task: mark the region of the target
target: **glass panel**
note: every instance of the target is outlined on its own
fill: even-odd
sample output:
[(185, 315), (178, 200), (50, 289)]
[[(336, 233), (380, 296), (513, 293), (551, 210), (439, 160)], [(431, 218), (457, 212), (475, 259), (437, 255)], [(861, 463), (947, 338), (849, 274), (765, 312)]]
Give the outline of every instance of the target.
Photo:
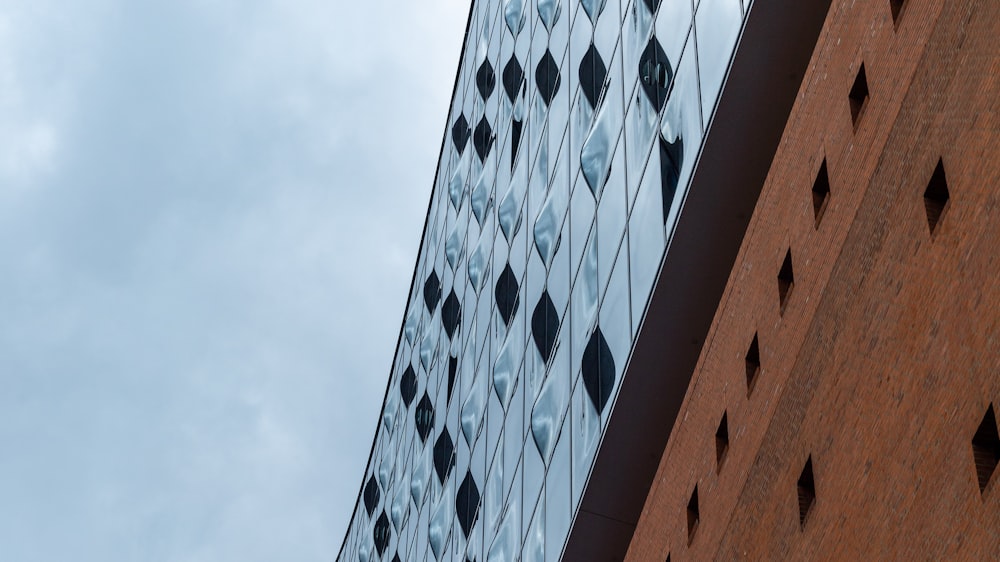
[[(392, 523), (399, 533), (406, 521), (408, 515), (410, 502), (409, 501), (409, 472), (407, 471), (399, 481), (399, 485), (392, 502), (390, 513)], [(403, 466), (402, 462), (399, 466)]]
[(555, 445), (558, 431), (569, 402), (569, 354), (566, 346), (561, 346), (553, 363), (552, 369), (545, 381), (533, 409), (531, 417), (531, 427), (535, 445), (544, 462), (548, 464)]
[(588, 245), (588, 239), (595, 219), (596, 203), (582, 176), (578, 176), (577, 185), (572, 194), (570, 218), (569, 222), (571, 226), (570, 232), (571, 236), (570, 246), (571, 258), (571, 277), (575, 276)]
[(463, 207), (459, 214), (458, 219), (450, 232), (446, 242), (445, 253), (449, 264), (452, 270), (456, 269), (461, 261), (464, 253), (466, 238), (466, 230), (468, 226), (468, 218)]
[(404, 329), (404, 334), (408, 342), (412, 344), (414, 340), (420, 319), (420, 310), (416, 306), (412, 307), (406, 319)]
[(547, 547), (545, 552), (547, 561), (556, 562), (561, 552), (561, 548), (568, 535), (573, 513), (571, 502), (571, 477), (570, 422), (568, 416), (563, 423), (558, 442), (554, 450), (546, 479), (545, 489), (546, 515), (545, 531)]
[(503, 436), (505, 453), (504, 458), (504, 485), (505, 493), (509, 493), (517, 468), (517, 464), (521, 457), (521, 453), (524, 443), (524, 425), (523, 421), (524, 409), (524, 384), (516, 384), (505, 420), (505, 427)]
[(545, 540), (545, 505), (544, 496), (540, 496), (539, 500), (525, 540), (522, 555), (522, 562), (544, 562)]
[(620, 36), (622, 32), (621, 27), (621, 9), (619, 1), (614, 0), (605, 3), (603, 12), (595, 27), (594, 42), (602, 53), (609, 53), (613, 52)]
[[(523, 499), (525, 510), (523, 511), (522, 524), (527, 525), (531, 520), (531, 511), (536, 504), (544, 481), (544, 465), (535, 447), (529, 445), (524, 448), (523, 459)], [(527, 529), (523, 529), (521, 533), (527, 533)]]
[[(669, 143), (672, 147), (673, 156), (676, 157), (677, 147), (681, 147), (681, 164), (676, 183), (679, 189), (686, 190), (696, 160), (702, 137), (702, 116), (700, 111), (699, 94), (697, 84), (694, 52), (690, 48), (683, 54), (670, 98), (667, 103), (660, 129), (661, 142)], [(672, 203), (663, 209), (670, 209), (664, 219), (668, 234), (672, 231), (683, 197), (676, 193), (671, 197)], [(669, 186), (663, 187), (669, 197)], [(661, 170), (664, 168), (661, 154)]]
[(395, 455), (388, 453), (383, 453), (381, 462), (379, 465), (379, 482), (383, 489), (387, 489), (391, 483), (393, 472), (393, 463), (395, 459)]
[(412, 460), (413, 464), (410, 481), (410, 492), (415, 506), (419, 510), (423, 502), (425, 492), (428, 487), (429, 479), (431, 472), (431, 447), (421, 447), (418, 442)]
[(462, 155), (461, 159), (452, 176), (449, 186), (449, 194), (452, 205), (456, 209), (460, 208), (463, 200), (468, 176), (474, 150), (467, 146)]
[(512, 241), (515, 234), (519, 228), (521, 220), (522, 207), (527, 184), (527, 167), (523, 162), (519, 162), (516, 166), (508, 188), (498, 207), (498, 219), (503, 233), (508, 241)]
[(461, 419), (461, 423), (466, 442), (471, 446), (474, 444), (483, 420), (483, 417), (486, 405), (486, 384), (487, 374), (478, 371), (469, 394), (463, 405)]
[(486, 214), (491, 206), (493, 194), (492, 194), (495, 176), (496, 164), (496, 151), (493, 151), (488, 158), (473, 187), (471, 198), (471, 207), (474, 215), (478, 223), (482, 224)]
[(483, 518), (487, 537), (491, 538), (496, 529), (502, 513), (504, 496), (503, 489), (504, 480), (503, 470), (502, 447), (493, 461), (490, 474), (484, 486), (483, 498)]
[(536, 249), (545, 266), (549, 266), (554, 255), (558, 249), (561, 241), (560, 235), (563, 221), (569, 206), (569, 191), (564, 164), (562, 162), (555, 167), (563, 173), (557, 173), (552, 185), (544, 202), (534, 225), (534, 239)]
[[(608, 0), (581, 0), (581, 3), (586, 14), (591, 21), (592, 22), (597, 22)], [(616, 0), (611, 4), (617, 5)]]
[(692, 8), (690, 2), (683, 0), (679, 1), (662, 1), (656, 15), (655, 34), (668, 59), (675, 69), (688, 36), (692, 21)]
[(638, 88), (632, 96), (628, 114), (626, 118), (626, 145), (628, 157), (629, 205), (633, 201), (638, 189), (638, 179), (645, 166), (658, 129), (659, 117), (651, 102)]
[(503, 4), (505, 22), (508, 29), (512, 35), (516, 37), (523, 28), (525, 20), (525, 0), (505, 0)]
[(662, 218), (663, 208), (660, 181), (660, 171), (651, 165), (646, 171), (629, 222), (629, 232), (628, 237), (630, 252), (633, 331), (637, 330), (641, 318), (660, 267), (665, 243)]
[(395, 387), (389, 391), (383, 412), (383, 424), (386, 430), (391, 432), (395, 424), (396, 417), (399, 401), (399, 397)]
[(580, 364), (580, 360), (590, 332), (595, 322), (599, 296), (598, 289), (598, 259), (596, 235), (592, 235), (572, 291), (572, 346), (571, 350), (572, 356), (571, 365), (575, 367)]
[(452, 520), (454, 512), (454, 497), (451, 485), (452, 480), (450, 478), (432, 510), (428, 534), (430, 545), (436, 559), (440, 559), (449, 539), (452, 526)]
[(546, 29), (551, 30), (560, 18), (562, 7), (562, 0), (538, 0), (537, 7), (538, 15)]
[(520, 509), (518, 502), (512, 502), (506, 509), (496, 537), (491, 547), (487, 558), (487, 562), (514, 562), (520, 549), (520, 525), (519, 521)]
[[(614, 372), (615, 390), (611, 391), (612, 402), (616, 393), (621, 381), (624, 367), (630, 354), (632, 341), (631, 333), (627, 245), (618, 256), (601, 308), (599, 324), (609, 347), (614, 361)], [(611, 409), (605, 409), (606, 414)]]
[(604, 287), (608, 278), (626, 226), (626, 207), (627, 203), (626, 174), (624, 167), (624, 150), (616, 150), (614, 157), (605, 194), (599, 203), (597, 227), (598, 238), (598, 262), (600, 286)]
[(572, 424), (573, 436), (572, 440), (573, 458), (573, 470), (572, 474), (573, 496), (574, 505), (578, 504), (589, 473), (600, 435), (600, 419), (596, 410), (588, 397), (583, 384), (576, 384), (572, 406), (573, 417)]
[[(524, 348), (524, 338), (521, 332), (523, 324), (515, 322), (498, 354), (498, 358), (494, 367), (493, 382), (496, 395), (505, 408), (509, 403), (511, 395), (517, 381), (516, 377), (521, 363), (521, 355)], [(520, 309), (514, 314), (521, 314)]]
[(581, 167), (588, 186), (596, 199), (600, 200), (608, 177), (608, 173), (617, 141), (617, 134), (620, 124), (618, 115), (610, 105), (602, 105), (592, 129), (583, 144), (581, 155)]
[(702, 111), (705, 116), (712, 115), (716, 100), (727, 72), (734, 47), (742, 25), (742, 14), (739, 0), (703, 0), (699, 4), (696, 19), (699, 64), (702, 95)]
[(492, 215), (486, 220), (486, 224), (473, 252), (470, 256), (468, 266), (468, 274), (470, 282), (474, 291), (479, 292), (482, 288), (484, 281), (488, 277), (486, 269), (489, 262), (489, 254), (492, 250), (495, 237)]
[(570, 221), (564, 219), (560, 236), (560, 243), (550, 266), (550, 271), (546, 281), (548, 290), (556, 309), (561, 317), (563, 317), (562, 324), (566, 323), (564, 312), (568, 304), (570, 289), (569, 260)]

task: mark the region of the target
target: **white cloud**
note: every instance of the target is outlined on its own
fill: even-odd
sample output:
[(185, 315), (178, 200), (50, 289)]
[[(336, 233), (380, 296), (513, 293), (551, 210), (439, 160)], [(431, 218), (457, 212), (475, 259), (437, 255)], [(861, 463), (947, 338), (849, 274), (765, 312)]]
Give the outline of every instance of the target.
[(0, 460), (0, 543), (11, 560), (331, 560), (338, 549), (359, 489), (400, 324), (448, 105), (468, 4), (451, 0), (428, 3), (192, 0), (168, 2), (18, 0), (0, 8), (0, 256), (0, 438), (0, 446), (19, 454)]

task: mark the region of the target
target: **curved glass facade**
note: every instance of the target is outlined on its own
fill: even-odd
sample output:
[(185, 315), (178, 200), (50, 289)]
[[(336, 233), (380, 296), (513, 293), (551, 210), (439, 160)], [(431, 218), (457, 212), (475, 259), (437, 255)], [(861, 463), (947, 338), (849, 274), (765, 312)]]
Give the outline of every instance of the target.
[(562, 552), (638, 331), (748, 9), (738, 0), (479, 0), (474, 3), (422, 245), (389, 386), (361, 494), (339, 560), (557, 560)]

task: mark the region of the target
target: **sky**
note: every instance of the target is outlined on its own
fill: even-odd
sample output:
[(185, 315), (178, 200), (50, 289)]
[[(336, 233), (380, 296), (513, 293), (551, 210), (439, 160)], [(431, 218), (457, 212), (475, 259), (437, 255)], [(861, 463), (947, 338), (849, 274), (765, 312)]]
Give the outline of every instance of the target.
[(361, 484), (400, 327), (437, 161), (469, 6), (468, 1), (317, 0), (0, 0), (0, 544), (4, 561), (332, 561), (338, 552)]

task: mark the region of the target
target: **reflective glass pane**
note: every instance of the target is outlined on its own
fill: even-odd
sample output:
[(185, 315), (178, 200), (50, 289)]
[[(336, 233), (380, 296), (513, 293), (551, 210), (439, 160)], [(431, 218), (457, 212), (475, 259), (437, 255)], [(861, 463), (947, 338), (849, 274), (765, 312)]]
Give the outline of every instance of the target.
[(702, 103), (703, 114), (707, 116), (712, 115), (719, 92), (728, 69), (734, 46), (742, 25), (742, 16), (740, 0), (701, 0), (696, 15), (696, 27), (700, 76), (703, 96)]

